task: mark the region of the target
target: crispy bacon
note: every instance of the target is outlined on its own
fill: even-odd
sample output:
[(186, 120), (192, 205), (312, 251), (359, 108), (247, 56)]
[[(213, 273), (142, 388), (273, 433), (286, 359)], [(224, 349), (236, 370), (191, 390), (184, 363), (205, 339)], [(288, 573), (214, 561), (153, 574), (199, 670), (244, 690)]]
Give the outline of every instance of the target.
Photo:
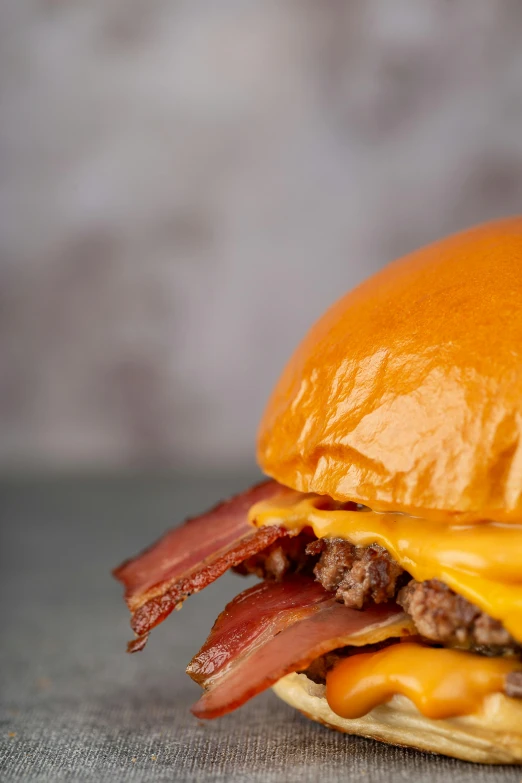
[(289, 489), (272, 480), (254, 487), (209, 511), (168, 532), (158, 541), (139, 555), (125, 562), (113, 571), (114, 575), (125, 586), (125, 598), (132, 614), (131, 625), (137, 638), (129, 643), (128, 650), (134, 652), (144, 647), (151, 629), (161, 622), (190, 595), (201, 590), (214, 581), (227, 570), (264, 549), (279, 538), (289, 534), (281, 527), (267, 527), (256, 530), (248, 522), (248, 510), (257, 502), (289, 493)]
[[(338, 602), (319, 584), (309, 577), (293, 576), (280, 583), (264, 582), (247, 590), (235, 598), (219, 616), (206, 643), (188, 666), (187, 673), (207, 690), (191, 711), (199, 718), (214, 718), (231, 712), (290, 672), (303, 670), (316, 658), (336, 648), (350, 644), (350, 639), (374, 626), (386, 625), (405, 616), (393, 603), (370, 607), (363, 612), (348, 608)], [(406, 634), (410, 625), (405, 620), (404, 628)]]

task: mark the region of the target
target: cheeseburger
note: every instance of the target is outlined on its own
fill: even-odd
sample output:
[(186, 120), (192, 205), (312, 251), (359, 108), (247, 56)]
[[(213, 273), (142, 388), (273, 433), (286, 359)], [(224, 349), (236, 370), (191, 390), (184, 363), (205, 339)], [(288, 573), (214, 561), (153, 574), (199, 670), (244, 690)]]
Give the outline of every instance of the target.
[(259, 429), (257, 457), (269, 480), (166, 533), (154, 546), (117, 568), (114, 575), (124, 584), (135, 636), (128, 650), (142, 650), (152, 629), (193, 593), (201, 590), (229, 569), (258, 576), (260, 581), (240, 594), (219, 615), (206, 642), (187, 667), (189, 674), (204, 690), (192, 711), (199, 718), (214, 718), (229, 713), (271, 685), (278, 696), (310, 718), (340, 731), (478, 762), (522, 764), (522, 217), (475, 227), (396, 261), (339, 300), (313, 327), (290, 360), (269, 401)]

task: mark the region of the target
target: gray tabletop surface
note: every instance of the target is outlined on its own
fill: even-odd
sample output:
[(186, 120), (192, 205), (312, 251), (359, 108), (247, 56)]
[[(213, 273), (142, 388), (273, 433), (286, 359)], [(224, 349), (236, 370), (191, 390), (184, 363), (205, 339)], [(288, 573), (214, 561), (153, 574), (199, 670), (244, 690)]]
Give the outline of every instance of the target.
[(379, 782), (402, 781), (522, 782), (522, 768), (474, 765), (338, 734), (304, 719), (268, 691), (233, 714), (212, 722), (198, 722), (188, 710), (200, 691), (183, 672), (186, 664), (202, 643), (220, 609), (246, 585), (239, 577), (228, 574), (155, 630), (144, 652), (130, 656), (124, 652), (129, 633), (128, 616), (119, 585), (111, 578), (109, 569), (156, 538), (163, 530), (247, 485), (252, 477), (133, 477), (117, 479), (5, 480), (1, 481), (0, 612), (0, 781), (267, 781), (349, 781)]

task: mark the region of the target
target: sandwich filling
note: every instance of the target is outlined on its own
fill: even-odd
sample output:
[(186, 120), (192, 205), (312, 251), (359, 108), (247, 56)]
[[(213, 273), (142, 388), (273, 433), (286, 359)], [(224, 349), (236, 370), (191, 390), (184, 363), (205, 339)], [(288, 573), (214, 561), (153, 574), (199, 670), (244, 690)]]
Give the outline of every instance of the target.
[(212, 718), (233, 710), (290, 672), (305, 672), (309, 678), (325, 684), (329, 706), (342, 717), (358, 717), (398, 693), (408, 697), (429, 718), (463, 715), (479, 711), (486, 696), (499, 691), (511, 698), (522, 698), (522, 525), (418, 519), (404, 514), (376, 513), (354, 503), (340, 503), (323, 496), (304, 494), (270, 481), (171, 531), (141, 555), (122, 564), (114, 573), (125, 587), (136, 638), (129, 646), (130, 652), (143, 648), (151, 630), (191, 594), (204, 588), (228, 569), (262, 578), (262, 583), (241, 593), (218, 618), (205, 645), (189, 665), (188, 672), (206, 691), (192, 711), (199, 717)]
[(277, 499), (261, 502), (250, 509), (249, 516), (252, 523), (259, 527), (277, 524), (297, 533), (309, 527), (318, 539), (340, 539), (360, 547), (370, 547), (377, 544), (387, 551), (393, 561), (418, 582), (437, 579), (476, 606), (491, 618), (499, 621), (510, 635), (522, 643), (522, 574), (520, 570), (520, 559), (522, 551), (522, 526), (514, 523), (503, 524), (487, 521), (463, 524), (441, 521), (423, 520), (403, 514), (379, 513), (348, 503), (338, 503), (317, 495), (304, 495), (295, 491), (293, 498), (288, 494), (282, 502)]

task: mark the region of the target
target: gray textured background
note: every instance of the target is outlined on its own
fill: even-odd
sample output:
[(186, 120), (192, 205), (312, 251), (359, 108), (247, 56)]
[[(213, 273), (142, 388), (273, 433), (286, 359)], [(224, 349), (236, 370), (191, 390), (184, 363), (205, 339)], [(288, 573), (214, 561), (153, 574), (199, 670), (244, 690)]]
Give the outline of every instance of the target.
[(238, 465), (252, 459), (255, 426), (281, 366), (309, 324), (342, 292), (393, 257), (471, 223), (522, 210), (522, 3), (518, 0), (83, 0), (6, 0), (0, 8), (0, 466), (127, 466), (135, 464)]
[(125, 469), (174, 467), (201, 471), (174, 480), (129, 473), (127, 479), (0, 481), (0, 781), (319, 781), (520, 783), (521, 770), (479, 767), (334, 734), (306, 721), (267, 693), (221, 721), (199, 724), (188, 712), (199, 691), (183, 672), (223, 605), (245, 585), (228, 575), (155, 631), (144, 654), (125, 656), (129, 618), (109, 569), (174, 523), (249, 483), (252, 477), (204, 478), (203, 470), (251, 464), (256, 424), (267, 396), (285, 360), (312, 321), (341, 293), (394, 257), (471, 223), (522, 210), (522, 2), (511, 0), (5, 0), (0, 7), (0, 470)]
[(522, 768), (478, 766), (337, 734), (303, 718), (268, 692), (236, 712), (217, 721), (199, 722), (188, 711), (200, 690), (184, 673), (185, 666), (202, 643), (218, 613), (231, 598), (246, 586), (245, 581), (229, 574), (201, 594), (190, 598), (183, 609), (154, 631), (144, 652), (130, 656), (123, 651), (129, 635), (128, 614), (122, 600), (120, 586), (108, 574), (114, 565), (146, 544), (170, 525), (250, 483), (251, 477), (163, 479), (136, 476), (133, 480), (30, 481), (0, 482), (1, 539), (0, 554), (0, 629), (0, 780), (50, 783), (56, 781), (103, 783), (173, 781), (185, 782), (290, 783), (405, 783), (449, 783), (521, 783)]

